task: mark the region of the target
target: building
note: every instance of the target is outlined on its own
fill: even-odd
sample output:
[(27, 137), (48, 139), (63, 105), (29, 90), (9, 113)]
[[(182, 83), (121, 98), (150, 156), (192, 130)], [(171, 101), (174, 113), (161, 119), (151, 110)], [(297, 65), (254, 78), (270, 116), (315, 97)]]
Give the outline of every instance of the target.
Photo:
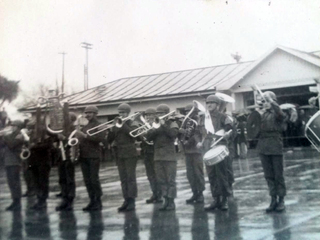
[[(169, 105), (171, 109), (181, 110), (188, 104), (195, 100), (204, 103), (206, 97), (211, 94), (217, 91), (230, 95), (236, 100), (234, 104), (229, 104), (226, 111), (238, 110), (255, 103), (257, 93), (253, 91), (252, 86), (255, 84), (259, 86), (261, 90), (272, 90), (277, 94), (279, 103), (291, 103), (299, 105), (306, 105), (310, 97), (317, 95), (316, 91), (320, 90), (320, 58), (318, 52), (310, 53), (280, 46), (276, 46), (259, 59), (255, 61), (245, 62), (172, 72), (125, 78), (119, 79), (93, 88), (64, 97), (69, 103), (71, 109), (79, 113), (88, 105), (96, 105), (99, 109), (99, 117), (101, 121), (109, 120), (117, 115), (117, 107), (120, 103), (125, 102), (129, 103), (132, 107), (132, 112), (143, 111), (149, 107), (155, 107), (160, 103), (165, 103)], [(26, 112), (33, 112), (35, 108), (21, 109)]]

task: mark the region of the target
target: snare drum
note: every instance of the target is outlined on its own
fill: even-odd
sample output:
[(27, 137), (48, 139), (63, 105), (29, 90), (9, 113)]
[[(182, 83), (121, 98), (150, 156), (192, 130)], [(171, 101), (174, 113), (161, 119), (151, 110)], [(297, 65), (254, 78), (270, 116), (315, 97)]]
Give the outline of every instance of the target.
[(319, 153), (320, 151), (320, 111), (319, 111), (311, 117), (307, 123), (305, 129), (305, 135), (306, 137), (312, 144), (316, 149)]
[(220, 162), (226, 158), (229, 155), (229, 151), (227, 147), (223, 145), (217, 145), (219, 146), (215, 146), (208, 151), (204, 154), (203, 160), (207, 166), (211, 166)]

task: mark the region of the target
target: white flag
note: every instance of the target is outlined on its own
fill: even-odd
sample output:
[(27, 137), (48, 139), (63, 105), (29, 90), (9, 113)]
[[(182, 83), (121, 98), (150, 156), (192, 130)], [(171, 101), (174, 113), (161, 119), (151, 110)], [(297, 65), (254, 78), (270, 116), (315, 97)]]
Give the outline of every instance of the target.
[(209, 132), (213, 134), (215, 133), (214, 127), (212, 123), (211, 116), (208, 110), (207, 110), (205, 114), (205, 127), (207, 131), (208, 134)]

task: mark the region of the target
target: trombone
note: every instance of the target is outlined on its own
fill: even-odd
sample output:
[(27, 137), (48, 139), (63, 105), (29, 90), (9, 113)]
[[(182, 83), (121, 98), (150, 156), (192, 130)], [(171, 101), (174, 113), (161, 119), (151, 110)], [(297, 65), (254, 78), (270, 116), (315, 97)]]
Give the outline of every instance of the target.
[(144, 118), (143, 116), (140, 116), (141, 121), (144, 123), (143, 125), (133, 130), (129, 133), (131, 136), (135, 138), (141, 135), (142, 135), (146, 134), (149, 130), (153, 129), (157, 129), (161, 126), (160, 121), (171, 116), (171, 115), (175, 114), (175, 109), (167, 114), (160, 117), (156, 117), (154, 123), (153, 121), (152, 125), (147, 122)]
[[(124, 123), (128, 120), (142, 113), (138, 112), (136, 113), (131, 115), (125, 118), (123, 118), (117, 117), (117, 118), (101, 124), (97, 126), (90, 129), (88, 129), (86, 133), (90, 136), (92, 136), (107, 130), (112, 128), (115, 125), (113, 124), (116, 120), (115, 126), (119, 128), (121, 128)], [(98, 128), (98, 131), (94, 131), (97, 130)]]

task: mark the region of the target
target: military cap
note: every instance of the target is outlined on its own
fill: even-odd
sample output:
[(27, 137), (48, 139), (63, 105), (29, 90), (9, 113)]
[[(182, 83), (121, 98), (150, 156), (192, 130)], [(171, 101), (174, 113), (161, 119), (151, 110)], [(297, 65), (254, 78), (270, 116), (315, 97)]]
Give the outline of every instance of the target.
[(118, 111), (124, 111), (129, 113), (131, 110), (131, 109), (130, 105), (126, 103), (123, 103), (118, 106)]
[(98, 108), (97, 107), (92, 105), (93, 106), (87, 106), (84, 111), (86, 113), (93, 112), (91, 113), (96, 113), (97, 115), (98, 111)]

